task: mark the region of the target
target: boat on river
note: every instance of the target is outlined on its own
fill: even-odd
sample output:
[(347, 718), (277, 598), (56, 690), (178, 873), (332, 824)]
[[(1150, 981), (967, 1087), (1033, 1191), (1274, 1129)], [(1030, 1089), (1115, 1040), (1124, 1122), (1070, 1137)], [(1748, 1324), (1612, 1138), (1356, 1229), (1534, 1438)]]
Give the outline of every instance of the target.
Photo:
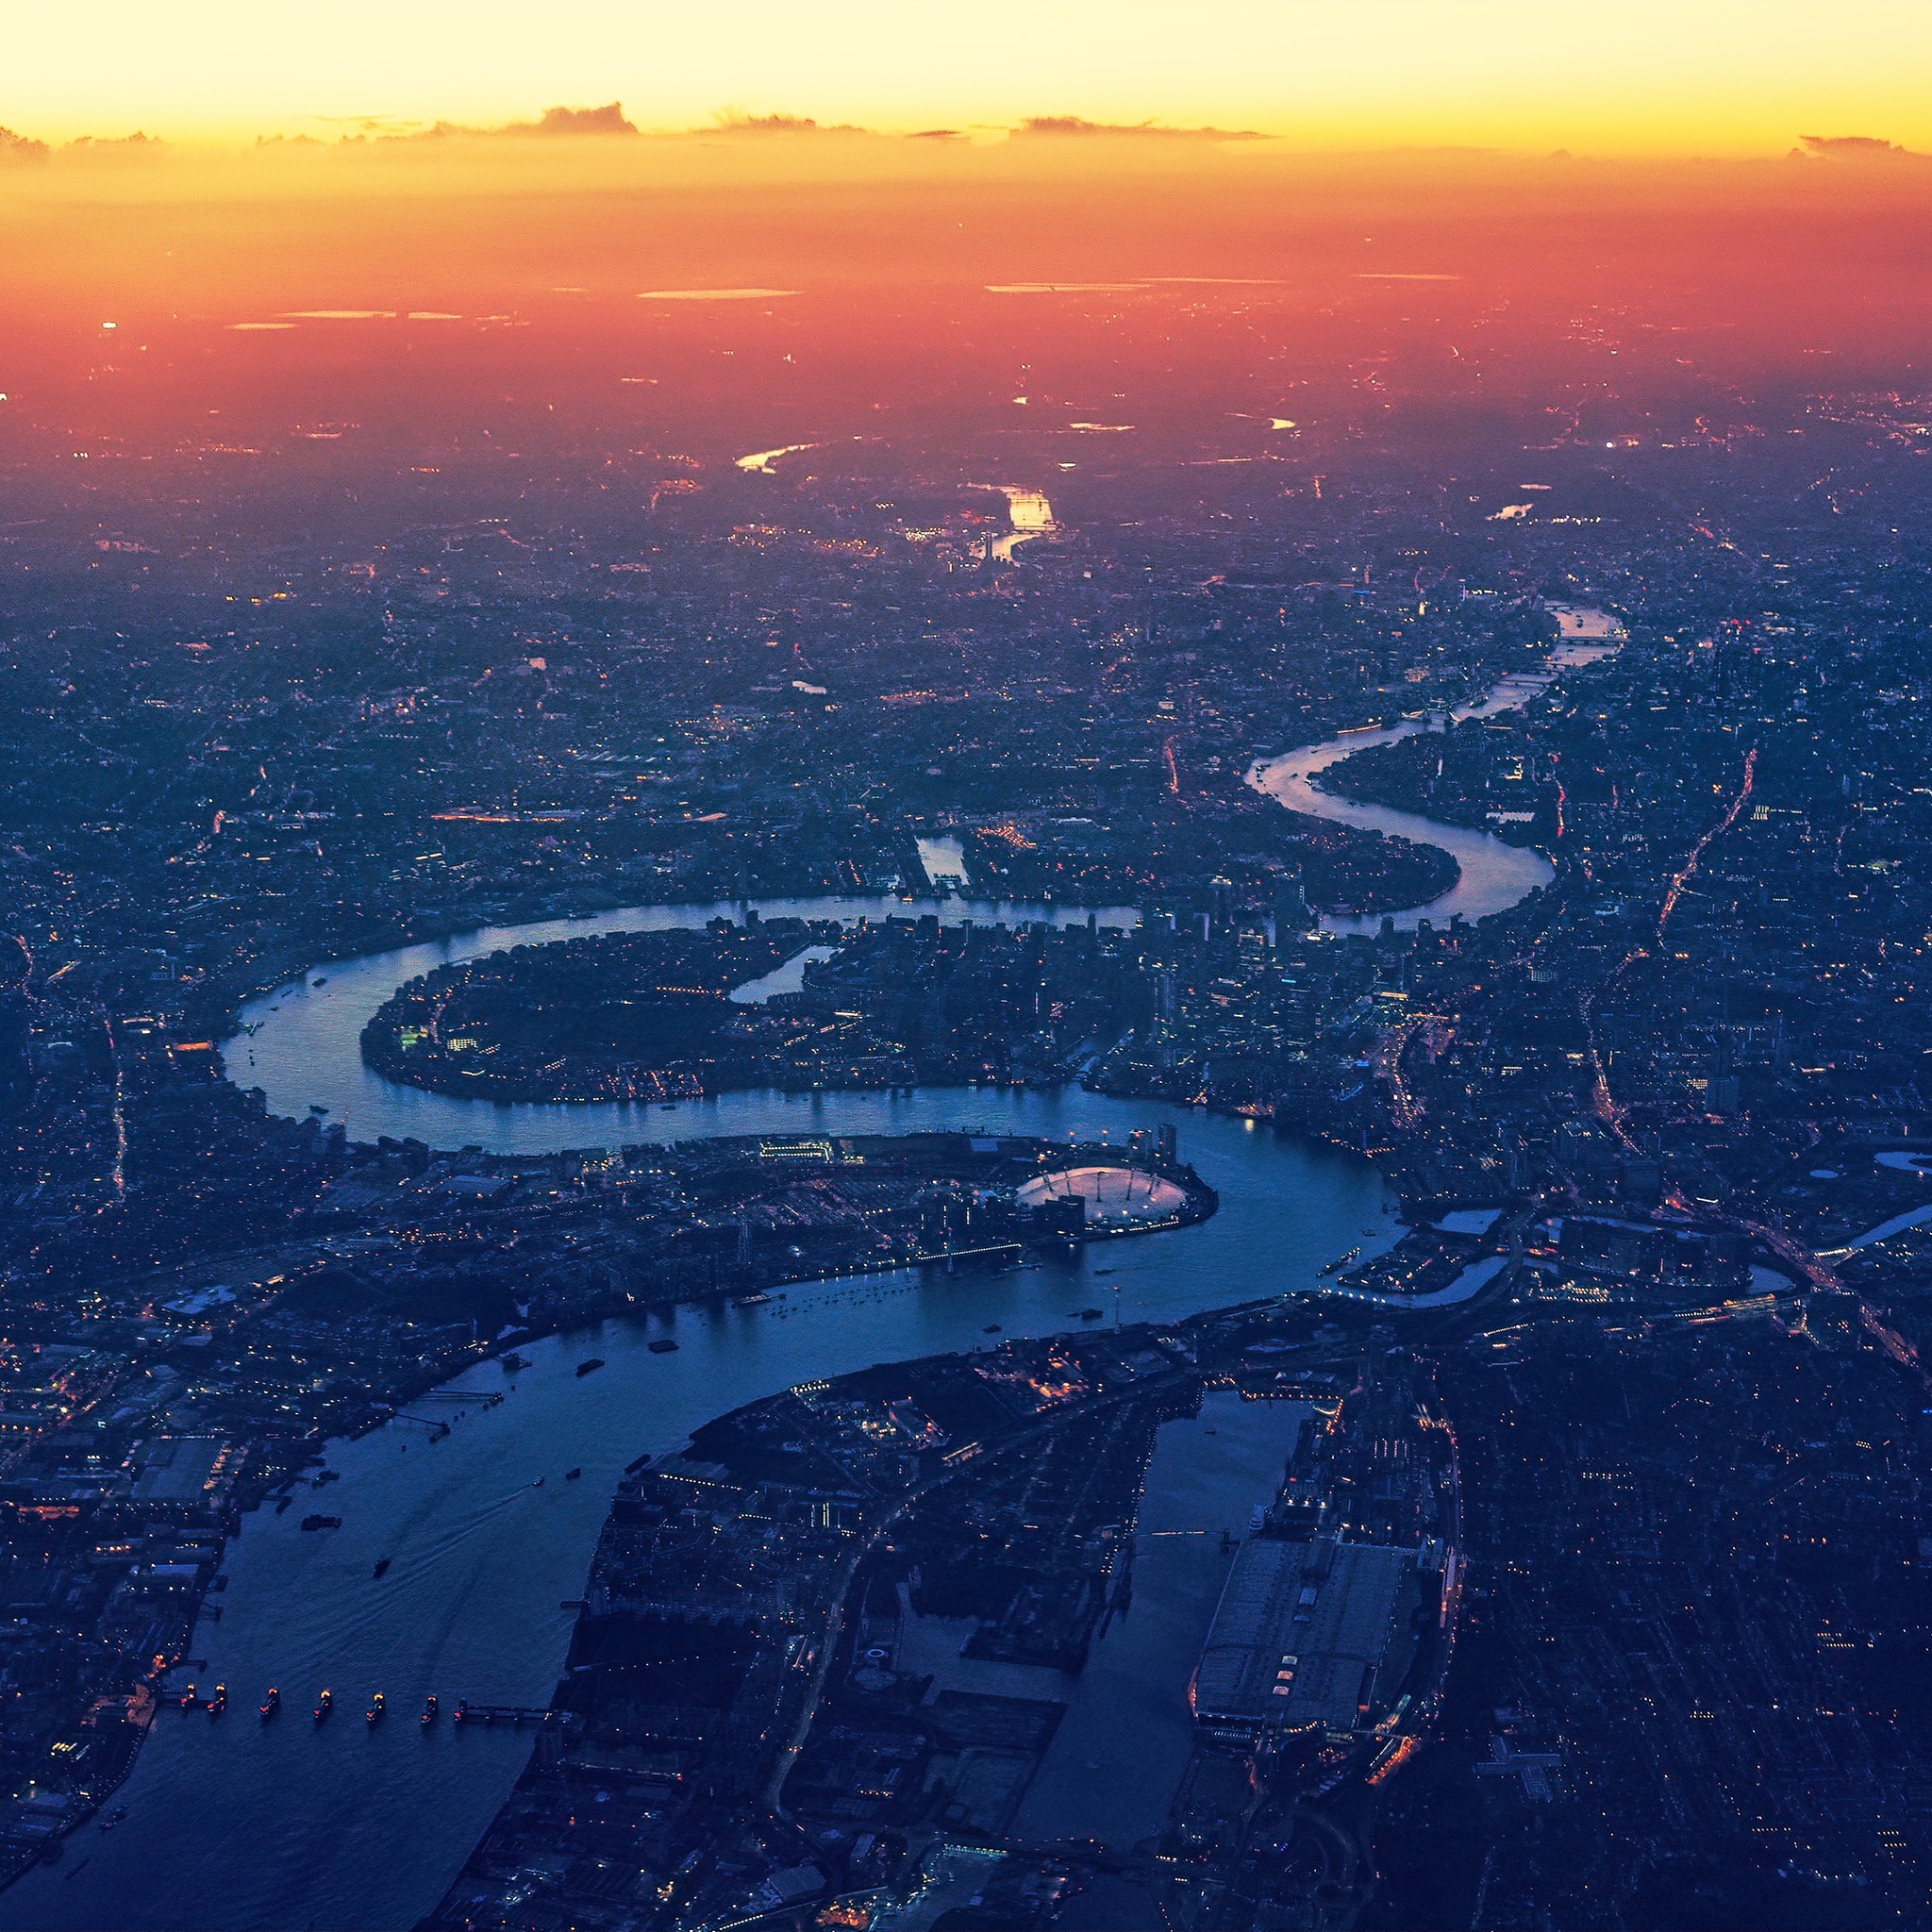
[(602, 1368), (606, 1365), (604, 1358), (591, 1357), (576, 1365), (575, 1373), (578, 1378), (582, 1378)]
[[(1070, 1319), (1067, 1291), (1079, 1277), (1054, 1261), (971, 1292), (925, 1278), (846, 1313), (817, 1285), (774, 1300), (771, 1314), (794, 1305), (800, 1319), (743, 1324), (687, 1310), (673, 1328), (654, 1311), (515, 1347), (535, 1361), (526, 1375), (474, 1361), (451, 1386), (476, 1410), (481, 1387), (521, 1395), (442, 1442), (439, 1458), (402, 1454), (395, 1429), (332, 1445), (361, 1539), (358, 1565), (317, 1564), (325, 1552), (265, 1521), (246, 1524), (220, 1636), (222, 1665), (257, 1683), (303, 1668), (325, 1678), (375, 1674), (407, 1686), (448, 1677), (451, 1654), (474, 1658), (480, 1694), (541, 1705), (562, 1672), (573, 1613), (558, 1605), (581, 1598), (603, 1508), (518, 1507), (509, 1474), (519, 1464), (614, 1472), (642, 1455), (670, 1456), (702, 1422), (792, 1384), (890, 1361), (991, 1344), (980, 1328), (996, 1318), (1014, 1335), (1100, 1327), (1102, 1310)], [(1174, 1119), (1208, 1180), (1224, 1188), (1224, 1214), (1194, 1231), (1164, 1237), (1160, 1268), (1133, 1268), (1123, 1317), (1165, 1322), (1275, 1289), (1308, 1288), (1316, 1267), (1355, 1241), (1384, 1197), (1378, 1172), (1344, 1155), (1256, 1133), (1242, 1123), (1070, 1088), (720, 1097), (682, 1130), (696, 1134), (948, 1131), (983, 1119), (990, 1130), (1089, 1141)], [(359, 1922), (409, 1924), (433, 1906), (423, 1856), (355, 1865), (329, 1856), (265, 1860), (268, 1842), (341, 1846), (432, 1795), (453, 1873), (501, 1805), (501, 1758), (494, 1752), (432, 1748), (441, 1718), (419, 1753), (389, 1741), (297, 1778), (238, 1776), (226, 1752), (173, 1748), (142, 1753), (134, 1809), (168, 1818), (171, 1868), (189, 1869), (205, 1894), (244, 1900), (254, 1924), (343, 1924), (341, 1885), (352, 1887)], [(544, 1144), (618, 1143), (653, 1131), (635, 1108), (494, 1107), (381, 1086), (355, 1056), (358, 1008), (447, 957), (441, 942), (377, 960), (331, 964), (330, 1001), (288, 1001), (254, 1042), (271, 1113), (298, 1115), (324, 1099), (359, 1144), (391, 1132), (454, 1149), (477, 1141), (505, 1158), (535, 1157)], [(368, 1546), (410, 1549), (409, 1598), (425, 1614), (384, 1620), (380, 1660), (366, 1661)], [(601, 1373), (597, 1402), (575, 1396), (557, 1376), (607, 1340), (621, 1350)], [(541, 934), (459, 937), (453, 948), (491, 951)], [(147, 1843), (144, 1830), (95, 1840), (119, 1861)], [(684, 1348), (649, 1354), (640, 1343), (676, 1338)], [(965, 904), (946, 917), (997, 915)]]

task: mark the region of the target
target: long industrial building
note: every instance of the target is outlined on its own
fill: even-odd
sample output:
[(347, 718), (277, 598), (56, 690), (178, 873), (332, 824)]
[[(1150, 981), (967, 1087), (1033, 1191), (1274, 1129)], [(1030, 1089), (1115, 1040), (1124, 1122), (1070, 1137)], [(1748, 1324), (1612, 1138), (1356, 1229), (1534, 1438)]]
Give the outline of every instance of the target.
[(1424, 1582), (1418, 1549), (1344, 1542), (1325, 1537), (1296, 1542), (1257, 1535), (1243, 1543), (1229, 1573), (1195, 1675), (1191, 1697), (1197, 1724), (1209, 1737), (1248, 1749), (1310, 1726), (1342, 1736), (1369, 1727), (1383, 1714), (1407, 1674), (1416, 1644), (1415, 1618)]

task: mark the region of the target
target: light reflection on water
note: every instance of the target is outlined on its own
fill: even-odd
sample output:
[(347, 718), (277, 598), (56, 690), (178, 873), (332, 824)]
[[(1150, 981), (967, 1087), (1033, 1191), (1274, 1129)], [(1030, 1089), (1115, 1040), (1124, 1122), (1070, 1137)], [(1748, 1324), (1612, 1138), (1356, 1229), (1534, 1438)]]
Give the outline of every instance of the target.
[[(1407, 719), (1391, 728), (1357, 731), (1252, 764), (1247, 782), (1295, 812), (1443, 849), (1457, 860), (1460, 875), (1450, 891), (1426, 904), (1394, 913), (1396, 927), (1410, 930), (1424, 918), (1443, 926), (1457, 913), (1473, 922), (1513, 906), (1555, 877), (1555, 869), (1539, 851), (1507, 843), (1491, 833), (1382, 806), (1359, 803), (1316, 787), (1315, 777), (1358, 752), (1415, 736), (1432, 727), (1432, 718)], [(1553, 606), (1563, 640), (1552, 650), (1545, 673), (1507, 675), (1479, 699), (1448, 714), (1457, 721), (1491, 717), (1521, 708), (1551, 686), (1557, 674), (1613, 655), (1620, 646), (1621, 627), (1604, 611)], [(1341, 934), (1378, 932), (1383, 921), (1380, 914), (1322, 916), (1323, 929)]]
[[(63, 1866), (39, 1868), (6, 1894), (6, 1924), (22, 1928), (344, 1926), (402, 1931), (431, 1908), (509, 1790), (529, 1751), (529, 1734), (416, 1724), (423, 1695), (545, 1705), (566, 1650), (588, 1562), (619, 1473), (638, 1453), (675, 1450), (709, 1417), (792, 1384), (883, 1361), (984, 1346), (989, 1320), (1010, 1338), (1078, 1327), (1074, 1309), (1113, 1299), (1124, 1321), (1161, 1320), (1313, 1286), (1321, 1267), (1350, 1247), (1388, 1245), (1385, 1189), (1369, 1165), (1239, 1122), (1071, 1090), (727, 1095), (677, 1108), (523, 1106), (458, 1099), (388, 1084), (360, 1064), (359, 1029), (398, 983), (441, 965), (523, 942), (697, 924), (739, 907), (645, 908), (497, 929), (325, 967), (246, 1007), (224, 1055), (231, 1077), (291, 1117), (316, 1105), (363, 1141), (383, 1133), (511, 1154), (750, 1132), (896, 1133), (964, 1126), (1089, 1140), (1170, 1121), (1224, 1207), (1207, 1224), (1107, 1246), (1108, 1297), (1082, 1257), (993, 1275), (937, 1271), (813, 1285), (754, 1309), (689, 1306), (528, 1345), (526, 1373), (479, 1365), (450, 1385), (479, 1399), (441, 1442), (403, 1422), (330, 1449), (339, 1532), (302, 1534), (303, 1505), (253, 1516), (228, 1552), (222, 1621), (198, 1627), (194, 1675), (228, 1684), (235, 1713), (221, 1723), (165, 1711), (121, 1796), (129, 1815), (111, 1836), (82, 1831)], [(1218, 1539), (1162, 1532), (1235, 1527), (1273, 1488), (1300, 1411), (1210, 1394), (1201, 1420), (1162, 1428), (1141, 1516), (1134, 1605), (1096, 1647), (1018, 1823), (1029, 1836), (1099, 1836), (1120, 1845), (1158, 1827), (1186, 1754), (1185, 1683), (1225, 1569)], [(1249, 781), (1298, 810), (1443, 845), (1464, 868), (1454, 892), (1398, 920), (1501, 910), (1551, 875), (1544, 859), (1483, 834), (1334, 797), (1307, 781), (1336, 758), (1423, 727), (1412, 723), (1257, 762)], [(1084, 920), (1082, 909), (829, 899), (762, 904), (768, 915)], [(1558, 670), (1617, 647), (1596, 612), (1559, 612)], [(1045, 497), (1009, 489), (1014, 542), (1052, 527)], [(1525, 703), (1548, 679), (1507, 679), (1464, 716)], [(319, 1729), (302, 1714), (325, 1683), (336, 1690), (341, 1714)], [(245, 1715), (272, 1683), (283, 1690), (284, 1716), (265, 1725)], [(379, 1688), (394, 1715), (373, 1730), (357, 1714)], [(654, 1356), (646, 1341), (670, 1332), (680, 1351)], [(1103, 910), (1100, 924), (1132, 927), (1135, 912)], [(574, 1365), (594, 1354), (608, 1366), (580, 1380)]]
[[(556, 922), (318, 969), (313, 983), (255, 1002), (243, 1017), (260, 1029), (229, 1044), (230, 1069), (253, 1047), (271, 1108), (295, 1116), (325, 1100), (359, 1139), (384, 1131), (517, 1152), (677, 1135), (791, 1131), (891, 1133), (958, 1126), (1093, 1140), (1167, 1122), (1224, 1205), (1206, 1224), (1107, 1245), (1102, 1282), (1080, 1257), (995, 1274), (937, 1270), (796, 1288), (759, 1308), (688, 1306), (527, 1345), (530, 1370), (511, 1377), (484, 1363), (451, 1386), (481, 1395), (514, 1390), (498, 1407), (474, 1407), (441, 1442), (403, 1422), (329, 1450), (341, 1482), (300, 1496), (286, 1515), (257, 1511), (228, 1551), (222, 1621), (198, 1627), (195, 1678), (228, 1685), (233, 1714), (219, 1724), (165, 1710), (121, 1797), (129, 1816), (111, 1835), (83, 1831), (61, 1867), (38, 1869), (5, 1895), (8, 1926), (86, 1928), (408, 1927), (433, 1906), (503, 1800), (527, 1755), (530, 1735), (416, 1724), (422, 1696), (547, 1704), (612, 1488), (634, 1456), (677, 1449), (709, 1417), (801, 1381), (893, 1359), (989, 1346), (988, 1323), (1015, 1338), (1079, 1328), (1078, 1308), (1102, 1304), (1126, 1321), (1163, 1320), (1309, 1286), (1338, 1254), (1389, 1241), (1384, 1183), (1370, 1164), (1223, 1117), (1067, 1090), (918, 1090), (908, 1093), (738, 1094), (673, 1110), (500, 1107), (388, 1087), (362, 1069), (356, 1045), (361, 1024), (402, 977), (501, 945), (598, 930), (598, 922)], [(319, 1731), (305, 1714), (324, 1684), (336, 1690), (339, 1714)], [(299, 1520), (325, 1499), (341, 1530), (305, 1535)], [(282, 1690), (283, 1715), (265, 1725), (251, 1714), (270, 1684)], [(359, 1713), (379, 1688), (392, 1715), (372, 1731)], [(855, 916), (851, 901), (812, 905), (811, 916)], [(670, 924), (674, 908), (605, 921)], [(679, 1352), (654, 1356), (645, 1343), (668, 1332)], [(594, 1354), (608, 1366), (579, 1380), (574, 1366)]]

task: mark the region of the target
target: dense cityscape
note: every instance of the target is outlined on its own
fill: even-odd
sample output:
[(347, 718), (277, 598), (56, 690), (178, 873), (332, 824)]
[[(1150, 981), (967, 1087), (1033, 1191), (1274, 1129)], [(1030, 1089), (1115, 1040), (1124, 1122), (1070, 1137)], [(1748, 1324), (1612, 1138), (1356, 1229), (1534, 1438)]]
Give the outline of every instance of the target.
[[(1551, 1927), (1906, 1928), (1931, 1919), (1932, 949), (1932, 389), (1896, 344), (1862, 335), (1782, 362), (1667, 276), (1592, 295), (1568, 256), (1550, 287), (1426, 270), (960, 286), (946, 348), (867, 365), (851, 308), (756, 286), (605, 325), (583, 289), (528, 292), (507, 316), (335, 305), (152, 316), (23, 355), (0, 424), (0, 1874), (12, 1924), (420, 1925), (440, 1932)], [(462, 398), (395, 407), (433, 357)]]

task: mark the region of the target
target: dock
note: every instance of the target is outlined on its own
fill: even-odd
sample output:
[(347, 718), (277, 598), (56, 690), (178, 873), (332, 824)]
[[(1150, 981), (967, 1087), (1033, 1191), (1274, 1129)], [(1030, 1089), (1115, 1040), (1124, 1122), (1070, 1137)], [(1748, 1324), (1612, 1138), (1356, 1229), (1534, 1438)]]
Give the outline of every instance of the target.
[(488, 1704), (465, 1699), (459, 1701), (454, 1715), (454, 1722), (459, 1724), (476, 1724), (486, 1726), (504, 1724), (520, 1727), (527, 1724), (550, 1728), (566, 1726), (570, 1715), (547, 1707)]

